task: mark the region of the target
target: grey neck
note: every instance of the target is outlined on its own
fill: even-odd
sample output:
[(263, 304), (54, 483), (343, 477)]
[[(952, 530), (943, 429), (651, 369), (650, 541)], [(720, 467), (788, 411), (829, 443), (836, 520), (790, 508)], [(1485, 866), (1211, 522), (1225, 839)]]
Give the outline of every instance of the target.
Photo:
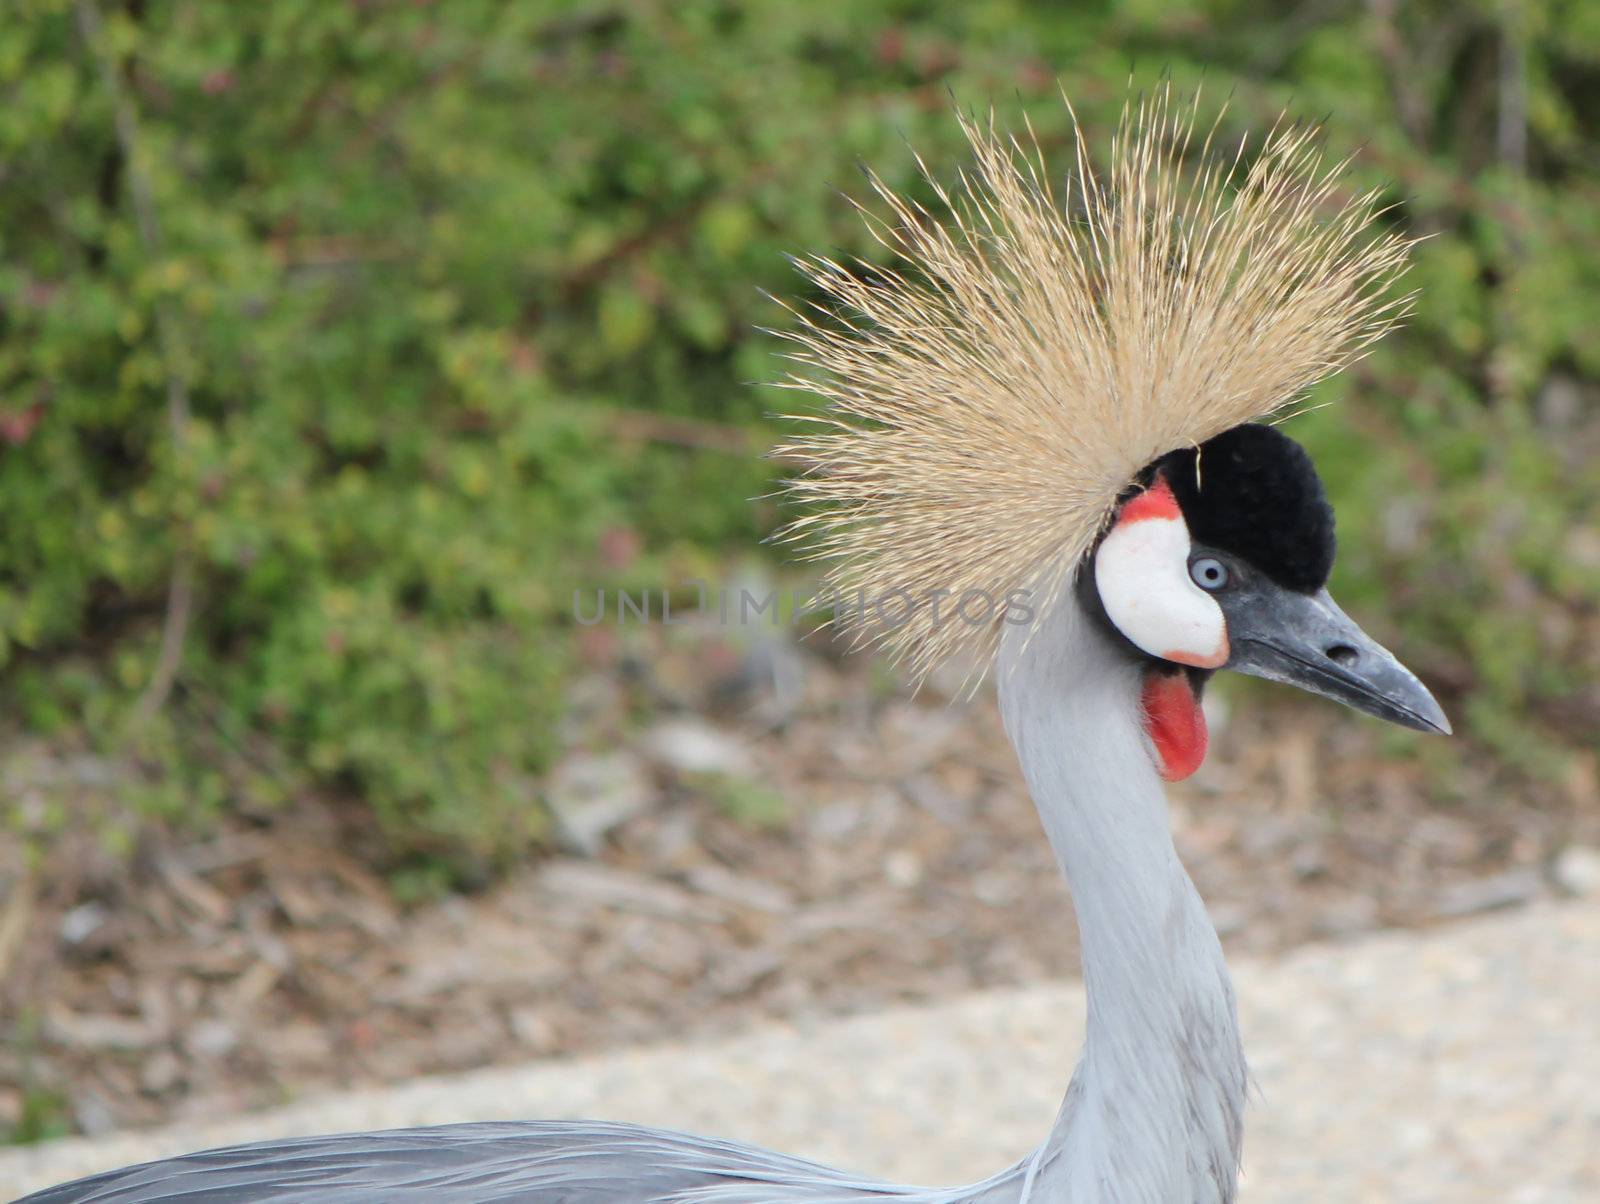
[(1140, 714), (1142, 667), (1096, 628), (1068, 590), (1032, 627), (1007, 629), (997, 664), (1001, 710), (1054, 853), (1073, 894), (1080, 935), (1087, 1006), (1086, 1037), (1080, 1062), (1052, 1131), (1035, 1155), (987, 1188), (1006, 1187), (993, 1198), (1086, 1203), (1111, 1200), (1163, 1204), (1220, 1204), (1235, 1198), (1246, 1076), (1233, 993), (1213, 925), (1172, 844), (1164, 794)]

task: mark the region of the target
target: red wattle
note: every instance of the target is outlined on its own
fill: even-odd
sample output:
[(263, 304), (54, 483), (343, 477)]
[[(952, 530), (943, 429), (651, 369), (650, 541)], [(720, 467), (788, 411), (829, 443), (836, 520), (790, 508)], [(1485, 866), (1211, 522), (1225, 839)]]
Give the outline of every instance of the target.
[(1147, 675), (1141, 697), (1147, 731), (1156, 747), (1161, 777), (1168, 781), (1182, 780), (1193, 774), (1203, 762), (1208, 747), (1208, 734), (1204, 716), (1187, 674), (1153, 671)]

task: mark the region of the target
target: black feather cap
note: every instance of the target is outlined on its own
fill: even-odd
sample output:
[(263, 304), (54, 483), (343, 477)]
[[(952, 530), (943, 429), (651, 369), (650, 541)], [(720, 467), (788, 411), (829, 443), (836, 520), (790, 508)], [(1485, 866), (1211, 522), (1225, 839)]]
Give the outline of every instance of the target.
[(1152, 465), (1149, 473), (1162, 472), (1173, 490), (1194, 541), (1239, 556), (1285, 588), (1312, 594), (1326, 585), (1336, 553), (1333, 511), (1307, 451), (1275, 427), (1252, 423), (1233, 427), (1197, 447), (1171, 452)]

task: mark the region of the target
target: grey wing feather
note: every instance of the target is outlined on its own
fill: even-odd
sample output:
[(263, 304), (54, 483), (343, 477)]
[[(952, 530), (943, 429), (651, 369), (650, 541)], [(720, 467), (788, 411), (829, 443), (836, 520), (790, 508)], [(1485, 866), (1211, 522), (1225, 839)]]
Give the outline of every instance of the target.
[(199, 1152), (102, 1173), (30, 1195), (13, 1204), (461, 1204), (618, 1204), (763, 1204), (790, 1201), (818, 1204), (914, 1196), (932, 1200), (945, 1195), (863, 1179), (811, 1162), (736, 1143), (623, 1124), (555, 1121), (475, 1123), (271, 1141)]

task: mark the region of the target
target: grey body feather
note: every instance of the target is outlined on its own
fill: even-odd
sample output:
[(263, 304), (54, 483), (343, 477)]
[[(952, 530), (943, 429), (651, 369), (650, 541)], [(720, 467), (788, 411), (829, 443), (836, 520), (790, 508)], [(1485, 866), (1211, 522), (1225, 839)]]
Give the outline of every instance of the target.
[(233, 1146), (119, 1169), (34, 1194), (17, 1204), (317, 1204), (616, 1204), (625, 1200), (651, 1204), (840, 1204), (885, 1199), (922, 1204), (954, 1204), (989, 1199), (998, 1182), (951, 1190), (911, 1188), (862, 1178), (815, 1163), (746, 1145), (653, 1128), (607, 1122), (549, 1121), (477, 1123), (310, 1137)]

